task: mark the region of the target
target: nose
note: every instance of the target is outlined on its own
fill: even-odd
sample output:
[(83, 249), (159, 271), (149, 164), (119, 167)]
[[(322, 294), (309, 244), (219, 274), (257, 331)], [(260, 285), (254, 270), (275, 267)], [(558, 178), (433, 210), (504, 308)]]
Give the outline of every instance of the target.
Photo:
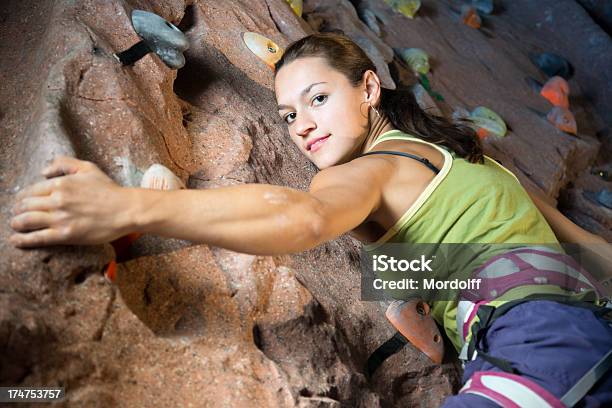
[(297, 135), (303, 137), (307, 136), (312, 130), (316, 129), (316, 124), (312, 117), (303, 113), (300, 117), (296, 118), (296, 122), (295, 127)]

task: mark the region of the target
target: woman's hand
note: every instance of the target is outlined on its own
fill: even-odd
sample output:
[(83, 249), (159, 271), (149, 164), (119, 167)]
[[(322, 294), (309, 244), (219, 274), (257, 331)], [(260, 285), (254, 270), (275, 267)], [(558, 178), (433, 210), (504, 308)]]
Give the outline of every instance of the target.
[(18, 193), (13, 209), (14, 216), (10, 221), (10, 225), (17, 233), (10, 236), (10, 242), (18, 247), (33, 247), (64, 244), (92, 245), (109, 242), (129, 232), (130, 225), (129, 212), (131, 196), (129, 190), (118, 185), (98, 168), (94, 163), (63, 156), (55, 159), (52, 164), (41, 173), (49, 179), (29, 186)]

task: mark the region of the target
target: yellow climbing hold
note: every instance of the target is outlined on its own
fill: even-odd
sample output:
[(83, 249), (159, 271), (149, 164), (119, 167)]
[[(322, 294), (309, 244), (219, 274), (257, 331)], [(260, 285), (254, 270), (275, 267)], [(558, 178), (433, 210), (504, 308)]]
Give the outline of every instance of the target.
[(470, 114), (468, 118), (472, 121), (477, 129), (483, 129), (487, 131), (487, 133), (500, 137), (506, 136), (507, 131), (507, 127), (503, 119), (495, 112), (488, 108), (480, 106), (474, 109)]
[(421, 0), (384, 0), (387, 5), (391, 6), (395, 10), (399, 12), (412, 20), (419, 9), (421, 5)]
[(409, 48), (407, 49), (400, 49), (400, 55), (404, 60), (416, 74), (426, 74), (430, 71), (429, 59), (428, 55), (421, 49), (417, 48)]
[(275, 63), (279, 61), (283, 54), (283, 50), (273, 41), (257, 33), (251, 32), (245, 32), (243, 35), (243, 39), (248, 49), (264, 62), (272, 69), (274, 69)]
[(303, 7), (303, 0), (286, 0), (289, 4), (291, 8), (298, 17), (302, 17)]

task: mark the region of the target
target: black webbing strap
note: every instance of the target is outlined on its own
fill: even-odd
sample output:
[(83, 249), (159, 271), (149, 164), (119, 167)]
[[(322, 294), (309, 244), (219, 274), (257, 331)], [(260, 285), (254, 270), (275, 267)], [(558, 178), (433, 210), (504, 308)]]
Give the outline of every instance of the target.
[(412, 154), (400, 152), (390, 151), (374, 151), (372, 152), (368, 152), (361, 155), (362, 156), (374, 154), (387, 154), (398, 155), (408, 157), (416, 160), (422, 163), (430, 169), (435, 173), (438, 174), (440, 170), (435, 166), (427, 159)]
[(387, 358), (401, 350), (409, 341), (398, 331), (389, 339), (375, 350), (369, 357), (367, 361), (365, 370), (368, 380), (376, 370)]
[(566, 393), (561, 399), (561, 402), (568, 407), (573, 407), (580, 401), (605, 373), (612, 368), (612, 350), (611, 350), (603, 357), (569, 390)]

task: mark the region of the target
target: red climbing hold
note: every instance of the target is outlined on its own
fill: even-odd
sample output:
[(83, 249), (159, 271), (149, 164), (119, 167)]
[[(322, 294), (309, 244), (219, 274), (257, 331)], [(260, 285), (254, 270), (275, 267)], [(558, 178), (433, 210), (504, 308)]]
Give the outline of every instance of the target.
[(577, 126), (575, 118), (571, 111), (568, 109), (560, 106), (556, 106), (548, 113), (547, 117), (548, 121), (556, 127), (564, 132), (576, 135), (577, 133)]
[(568, 98), (569, 94), (569, 86), (566, 80), (559, 76), (554, 76), (547, 81), (541, 89), (540, 94), (545, 98), (553, 105), (562, 107), (569, 110), (569, 102)]

